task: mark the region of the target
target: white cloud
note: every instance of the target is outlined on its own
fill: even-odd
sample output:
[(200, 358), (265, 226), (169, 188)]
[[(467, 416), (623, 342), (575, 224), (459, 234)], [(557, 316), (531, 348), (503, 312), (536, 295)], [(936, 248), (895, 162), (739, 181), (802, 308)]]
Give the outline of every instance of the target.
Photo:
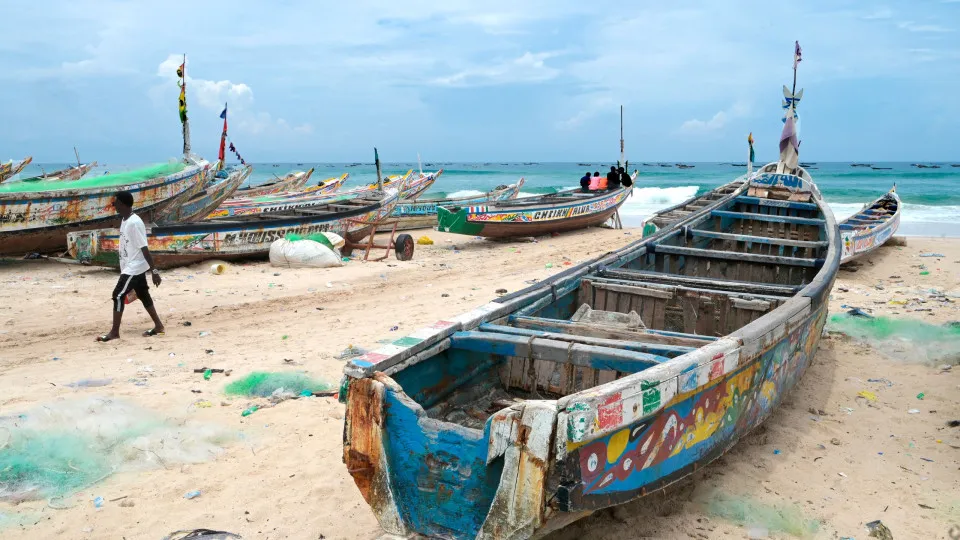
[(952, 32), (953, 29), (934, 24), (920, 24), (913, 21), (905, 21), (898, 24), (899, 28), (912, 32), (941, 33)]
[(462, 87), (543, 82), (554, 78), (561, 73), (559, 69), (548, 66), (545, 61), (559, 55), (559, 52), (532, 53), (528, 51), (521, 56), (512, 60), (485, 66), (472, 67), (460, 71), (452, 75), (435, 78), (431, 82), (436, 85)]
[(750, 110), (748, 104), (741, 102), (737, 102), (728, 109), (719, 111), (708, 120), (691, 119), (684, 122), (678, 129), (678, 133), (690, 135), (702, 135), (716, 132), (724, 128), (730, 120), (748, 115)]

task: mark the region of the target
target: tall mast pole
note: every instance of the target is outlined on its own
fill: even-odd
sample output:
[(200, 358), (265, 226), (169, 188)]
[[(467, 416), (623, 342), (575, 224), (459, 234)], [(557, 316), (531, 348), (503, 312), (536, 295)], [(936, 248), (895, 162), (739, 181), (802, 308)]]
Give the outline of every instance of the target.
[(184, 88), (184, 107), (185, 112), (184, 121), (182, 126), (183, 140), (183, 148), (184, 160), (188, 159), (191, 151), (190, 136), (189, 123), (188, 116), (186, 116), (186, 93), (185, 95), (186, 87), (186, 56), (184, 52), (183, 59), (183, 79), (182, 84)]
[(625, 158), (625, 152), (623, 132), (623, 107), (621, 104), (620, 109), (620, 165), (626, 167)]

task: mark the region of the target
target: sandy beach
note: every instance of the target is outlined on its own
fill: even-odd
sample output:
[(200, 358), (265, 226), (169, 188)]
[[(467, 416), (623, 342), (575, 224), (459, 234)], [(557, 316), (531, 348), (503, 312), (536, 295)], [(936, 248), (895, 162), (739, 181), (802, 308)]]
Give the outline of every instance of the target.
[[(241, 417), (251, 404), (270, 405), (266, 400), (224, 396), (223, 386), (253, 371), (303, 372), (337, 386), (345, 363), (336, 356), (349, 345), (368, 348), (441, 318), (453, 316), (495, 298), (497, 289), (512, 291), (640, 237), (639, 230), (593, 229), (530, 242), (495, 242), (423, 230), (436, 244), (418, 247), (413, 261), (352, 262), (336, 269), (277, 269), (264, 262), (229, 265), (224, 275), (212, 275), (205, 265), (166, 271), (163, 284), (151, 291), (168, 330), (164, 337), (140, 337), (151, 321), (138, 303), (128, 306), (120, 340), (100, 345), (93, 338), (109, 329), (110, 297), (117, 276), (109, 270), (41, 261), (0, 263), (0, 418), (106, 398), (150, 411), (170, 425), (199, 425), (222, 433), (222, 450), (195, 464), (146, 456), (141, 467), (119, 470), (68, 498), (0, 501), (0, 534), (5, 538), (158, 538), (179, 529), (211, 528), (260, 539), (377, 538), (382, 532), (341, 461), (343, 406), (333, 398), (291, 399)], [(696, 538), (795, 537), (758, 517), (744, 524), (717, 510), (719, 497), (772, 508), (801, 522), (812, 538), (867, 538), (865, 523), (880, 519), (897, 538), (949, 538), (951, 526), (960, 525), (960, 429), (946, 424), (960, 418), (960, 369), (957, 357), (931, 361), (877, 349), (840, 334), (828, 335), (804, 379), (769, 420), (720, 460), (662, 493), (596, 514), (550, 536), (555, 540), (581, 538)], [(853, 271), (839, 272), (830, 310), (839, 314), (854, 306), (882, 315), (937, 324), (960, 320), (960, 240), (910, 238), (906, 247), (884, 247)], [(111, 379), (103, 386), (76, 389), (66, 385), (84, 379)], [(193, 370), (204, 367), (233, 370), (229, 377), (216, 372), (208, 381)], [(196, 489), (202, 494), (190, 500), (183, 495)], [(933, 251), (944, 257), (919, 257)]]

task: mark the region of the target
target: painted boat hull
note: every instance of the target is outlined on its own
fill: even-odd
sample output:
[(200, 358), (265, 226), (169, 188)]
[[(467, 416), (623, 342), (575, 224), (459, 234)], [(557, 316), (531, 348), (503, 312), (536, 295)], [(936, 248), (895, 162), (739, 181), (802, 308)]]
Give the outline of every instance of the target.
[(576, 201), (531, 206), (506, 204), (493, 206), (469, 206), (457, 208), (438, 208), (438, 229), (445, 232), (486, 237), (525, 237), (570, 231), (603, 224), (616, 212), (632, 192), (632, 187), (617, 190), (595, 197)]
[[(522, 177), (517, 183), (498, 190), (494, 190), (480, 196), (437, 199), (429, 200), (403, 201), (399, 202), (390, 217), (397, 220), (396, 231), (429, 228), (435, 228), (437, 224), (437, 208), (441, 206), (454, 206), (469, 205), (510, 200), (516, 197), (524, 182)], [(388, 232), (394, 229), (392, 225), (384, 225), (379, 228), (378, 232)]]
[(113, 195), (117, 190), (124, 189), (134, 194), (135, 210), (146, 223), (169, 207), (175, 207), (188, 200), (203, 182), (207, 166), (191, 166), (178, 173), (128, 185), (82, 190), (70, 190), (5, 194), (0, 199), (0, 255), (13, 255), (34, 252), (48, 252), (61, 251), (66, 247), (67, 233), (115, 226), (119, 225), (120, 219), (113, 207)]
[[(874, 252), (895, 234), (899, 226), (902, 209), (902, 204), (896, 191), (892, 190), (866, 206), (862, 211), (857, 213), (840, 223), (840, 231), (843, 248), (842, 253), (841, 264), (849, 263)], [(895, 203), (896, 209), (892, 215), (885, 216), (883, 220), (873, 225), (857, 225), (857, 218), (863, 216), (870, 209), (884, 202), (889, 201)]]
[(2, 164), (0, 164), (0, 183), (1, 183), (20, 173), (28, 164), (32, 162), (32, 157), (28, 157), (18, 162), (13, 162)]
[(157, 215), (153, 221), (160, 225), (190, 222), (204, 219), (211, 211), (219, 206), (226, 198), (230, 197), (249, 176), (252, 172), (252, 167), (247, 166), (233, 170), (226, 178), (218, 179), (211, 185), (207, 185), (201, 192), (196, 194), (183, 204), (170, 207)]
[(306, 184), (315, 170), (312, 168), (305, 172), (301, 172), (291, 173), (285, 177), (277, 181), (241, 189), (236, 192), (234, 197), (238, 198), (247, 197), (259, 197), (289, 191), (300, 191)]
[[(440, 321), (348, 363), (340, 394), (346, 405), (343, 458), (360, 491), (387, 533), (455, 538), (525, 538), (539, 536), (603, 508), (633, 500), (666, 487), (725, 453), (752, 429), (764, 421), (800, 379), (816, 354), (840, 260), (840, 232), (827, 204), (799, 177), (797, 190), (810, 195), (813, 202), (774, 200), (745, 195), (746, 184), (654, 234), (459, 316)], [(494, 414), (474, 416), (472, 407), (492, 390), (515, 388), (524, 398), (486, 408)], [(601, 314), (596, 324), (577, 323), (588, 304)], [(619, 323), (646, 320), (649, 326), (629, 331)], [(761, 252), (745, 246), (746, 242), (778, 247)], [(768, 235), (752, 235), (754, 222)]]
[[(395, 192), (379, 200), (368, 200), (366, 204), (357, 204), (355, 209), (326, 215), (303, 214), (279, 216), (275, 219), (244, 220), (240, 219), (226, 219), (153, 227), (148, 233), (148, 246), (157, 268), (169, 268), (188, 265), (212, 259), (229, 261), (267, 258), (271, 242), (290, 234), (305, 236), (319, 232), (334, 232), (353, 242), (362, 240), (374, 224), (389, 214), (398, 199)], [(118, 241), (120, 232), (114, 228), (68, 235), (68, 251), (71, 257), (84, 263), (115, 268), (119, 267)]]

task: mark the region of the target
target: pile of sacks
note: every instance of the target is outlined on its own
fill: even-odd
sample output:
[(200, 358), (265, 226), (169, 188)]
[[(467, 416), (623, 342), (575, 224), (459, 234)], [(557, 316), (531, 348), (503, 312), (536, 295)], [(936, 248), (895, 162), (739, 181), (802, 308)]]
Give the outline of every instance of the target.
[(342, 257), (340, 251), (346, 241), (339, 235), (329, 232), (319, 232), (305, 238), (298, 235), (289, 235), (272, 243), (269, 252), (269, 260), (273, 266), (289, 268), (302, 268), (306, 267), (319, 268), (342, 266)]

